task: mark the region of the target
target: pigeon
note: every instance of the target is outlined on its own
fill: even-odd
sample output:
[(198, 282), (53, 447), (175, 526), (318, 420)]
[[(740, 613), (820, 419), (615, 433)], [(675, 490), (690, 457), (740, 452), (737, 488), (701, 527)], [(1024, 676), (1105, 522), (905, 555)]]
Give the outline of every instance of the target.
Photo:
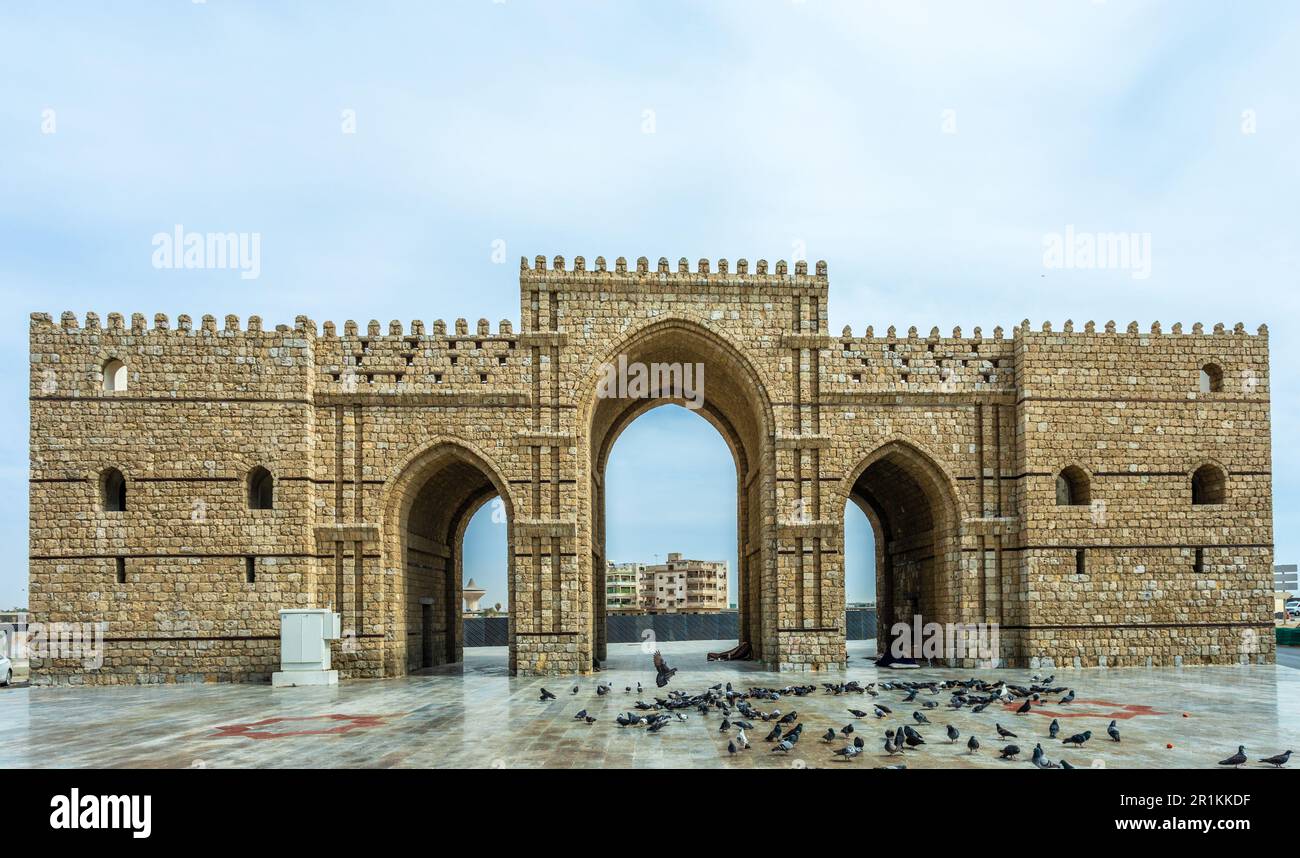
[(854, 709), (847, 709), (855, 718), (867, 718), (867, 713), (860, 710)]
[(946, 725), (946, 732), (949, 739), (950, 743), (955, 743), (960, 736), (959, 731), (951, 725)]
[(980, 746), (980, 745), (976, 737), (973, 734), (969, 739), (967, 744), (969, 753), (973, 754), (977, 752)]
[(1002, 759), (1014, 759), (1021, 751), (1019, 747), (1013, 744), (1009, 744), (1000, 751)]
[(575, 685), (572, 689), (571, 694), (576, 695), (579, 691), (579, 686)]
[(1292, 752), (1290, 749), (1285, 752), (1268, 758), (1262, 758), (1258, 761), (1274, 765), (1279, 768), (1286, 765)]
[(841, 728), (839, 732), (846, 738), (854, 732), (854, 726), (850, 723)]
[(543, 687), (540, 694), (539, 701), (543, 702), (548, 700), (552, 700), (556, 699), (556, 696)]
[(727, 747), (728, 753), (733, 755), (737, 752), (737, 748), (734, 741), (729, 741)]
[(1064, 740), (1064, 744), (1073, 744), (1081, 747), (1084, 743), (1090, 739), (1092, 734), (1090, 730), (1087, 730), (1082, 733), (1076, 734)]
[(611, 688), (610, 686), (598, 685), (597, 690), (598, 696), (603, 696), (610, 692)]
[(1222, 760), (1217, 764), (1225, 766), (1230, 765), (1237, 769), (1248, 760), (1244, 750), (1244, 746), (1239, 745), (1237, 753), (1224, 760)]
[(828, 728), (826, 732), (822, 738), (823, 742), (829, 743), (834, 741), (836, 737), (836, 734), (833, 728)]
[(1068, 704), (1072, 702), (1075, 698), (1075, 693), (1073, 689), (1070, 689), (1065, 696), (1061, 698), (1058, 702), (1060, 704)]
[(1060, 727), (1058, 720), (1054, 718), (1049, 727), (1049, 738), (1055, 740), (1058, 736)]
[(749, 748), (750, 744), (744, 729), (743, 728), (738, 731), (735, 741), (738, 743), (738, 747), (743, 750)]
[(587, 709), (582, 709), (574, 716), (574, 720), (584, 720), (587, 716)]
[(928, 724), (930, 723), (924, 714), (919, 711), (914, 711), (913, 716), (914, 720), (921, 724)]
[(1066, 760), (1062, 758), (1059, 764), (1062, 769), (1075, 769), (1076, 767), (1071, 764)]
[(857, 756), (862, 751), (854, 745), (848, 745), (845, 747), (834, 751), (835, 756), (843, 757), (846, 759), (851, 759)]
[(999, 724), (995, 723), (995, 728), (1000, 738), (1018, 738), (1015, 733), (1005, 729)]
[(891, 730), (886, 733), (884, 745), (884, 749), (887, 754), (892, 756), (893, 755), (901, 752), (902, 748), (895, 744), (893, 731)]
[(653, 661), (657, 672), (656, 681), (656, 685), (661, 688), (665, 687), (677, 670), (668, 666), (661, 653), (657, 649), (653, 656)]
[(725, 717), (721, 723), (719, 728), (719, 732), (728, 732), (731, 726), (731, 722)]
[(772, 750), (773, 753), (779, 751), (787, 753), (793, 748), (794, 744), (791, 740), (787, 739), (777, 744)]
[(1031, 706), (1030, 699), (1026, 698), (1023, 704), (1016, 710), (1016, 714), (1019, 715), (1028, 714), (1031, 710)]
[(780, 726), (777, 724), (765, 738), (765, 741), (772, 742), (779, 738), (783, 732)]
[(1121, 741), (1120, 732), (1116, 725), (1116, 720), (1112, 720), (1108, 726), (1107, 732), (1111, 739), (1117, 743)]

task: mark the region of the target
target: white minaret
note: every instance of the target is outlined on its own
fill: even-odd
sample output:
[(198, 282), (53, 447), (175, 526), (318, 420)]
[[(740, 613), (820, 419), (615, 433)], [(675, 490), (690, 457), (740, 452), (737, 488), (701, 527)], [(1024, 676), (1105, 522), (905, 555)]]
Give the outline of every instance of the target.
[(463, 587), (462, 592), (464, 603), (464, 610), (468, 613), (476, 613), (480, 611), (479, 603), (487, 591), (477, 585), (472, 577), (468, 583)]

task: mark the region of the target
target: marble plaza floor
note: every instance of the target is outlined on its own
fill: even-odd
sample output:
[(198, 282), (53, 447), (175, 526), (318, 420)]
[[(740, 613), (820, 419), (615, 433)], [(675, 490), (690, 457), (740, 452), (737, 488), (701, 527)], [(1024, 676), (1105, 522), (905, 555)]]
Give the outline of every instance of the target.
[[(873, 645), (851, 643), (848, 669), (817, 674), (779, 674), (748, 663), (706, 663), (704, 653), (730, 645), (717, 641), (663, 644), (666, 659), (680, 671), (668, 687), (693, 693), (730, 680), (738, 689), (819, 683), (813, 695), (751, 702), (761, 711), (798, 709), (805, 733), (791, 754), (772, 753), (761, 721), (750, 734), (752, 750), (729, 756), (720, 716), (689, 712), (687, 723), (671, 723), (658, 733), (617, 726), (614, 716), (633, 707), (637, 680), (648, 686), (640, 698), (652, 703), (654, 668), (638, 645), (611, 645), (607, 669), (591, 677), (509, 678), (503, 649), (467, 649), (467, 663), (401, 679), (348, 681), (335, 688), (272, 689), (267, 685), (180, 685), (176, 686), (0, 689), (0, 767), (18, 767), (875, 767), (898, 763), (883, 752), (883, 729), (908, 722), (928, 693), (905, 705), (900, 691), (883, 691), (875, 698), (895, 713), (886, 721), (854, 718), (846, 709), (872, 710), (873, 697), (827, 694), (821, 681), (892, 681), (971, 677), (972, 671), (933, 669), (902, 671), (876, 669), (867, 658)], [(929, 744), (902, 757), (908, 767), (1030, 768), (1028, 754), (1039, 740), (1052, 760), (1063, 757), (1079, 767), (1211, 767), (1244, 743), (1252, 760), (1300, 746), (1300, 669), (1279, 666), (1056, 670), (1056, 683), (1076, 689), (1076, 702), (1025, 715), (994, 706), (979, 714), (947, 709), (948, 693), (932, 697), (940, 707), (924, 711), (933, 726), (918, 728)], [(820, 735), (849, 723), (867, 740), (867, 752), (852, 761), (836, 760)], [(995, 722), (1017, 733), (1024, 754), (1019, 762), (997, 760)], [(1094, 737), (1080, 750), (1046, 738), (1050, 715), (1060, 718), (1062, 737), (1089, 729)], [(1032, 670), (976, 671), (981, 676), (1028, 684)], [(1110, 719), (1118, 719), (1123, 741), (1115, 744), (1105, 734)], [(965, 740), (973, 732), (984, 747), (977, 756), (966, 753)], [(943, 735), (945, 723), (960, 729), (961, 741), (951, 746)], [(599, 720), (590, 725), (573, 719), (583, 707)], [(613, 692), (601, 698), (594, 691), (599, 681), (613, 683)], [(558, 695), (556, 701), (538, 702), (542, 685)]]

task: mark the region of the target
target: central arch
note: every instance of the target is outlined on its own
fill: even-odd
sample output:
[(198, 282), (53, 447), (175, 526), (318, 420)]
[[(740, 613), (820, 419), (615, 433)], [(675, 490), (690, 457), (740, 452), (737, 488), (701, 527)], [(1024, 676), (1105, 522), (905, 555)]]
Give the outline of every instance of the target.
[(775, 495), (772, 406), (765, 387), (754, 368), (734, 344), (698, 322), (678, 317), (655, 322), (629, 335), (594, 364), (589, 382), (579, 398), (584, 410), (579, 416), (579, 426), (586, 428), (586, 479), (589, 495), (582, 532), (589, 534), (589, 543), (581, 553), (590, 562), (591, 610), (590, 633), (596, 662), (607, 657), (605, 586), (605, 475), (610, 453), (618, 437), (635, 419), (654, 407), (670, 402), (685, 405), (683, 399), (665, 395), (643, 398), (601, 396), (600, 381), (604, 365), (699, 365), (703, 372), (702, 393), (692, 405), (722, 435), (735, 461), (737, 480), (737, 563), (739, 639), (752, 645), (755, 657), (766, 661), (775, 656), (775, 552), (765, 518), (773, 513)]
[(399, 675), (420, 669), (462, 660), (464, 644), (462, 611), (463, 543), (466, 529), (479, 508), (499, 497), (506, 536), (506, 576), (509, 604), (510, 672), (515, 672), (515, 586), (512, 530), (515, 517), (507, 482), (481, 452), (460, 441), (441, 440), (433, 442), (409, 459), (388, 483), (383, 529), (384, 567), (392, 572), (392, 590), (384, 601), (386, 628), (385, 675)]

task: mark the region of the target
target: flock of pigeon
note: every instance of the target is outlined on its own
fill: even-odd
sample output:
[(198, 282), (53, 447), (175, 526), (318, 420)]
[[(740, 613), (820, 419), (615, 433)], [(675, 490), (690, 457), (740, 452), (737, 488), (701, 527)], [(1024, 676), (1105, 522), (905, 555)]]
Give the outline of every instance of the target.
[[(1075, 700), (1074, 689), (1053, 685), (1055, 676), (1035, 677), (1028, 686), (980, 679), (956, 680), (821, 683), (824, 695), (861, 695), (872, 711), (849, 707), (845, 710), (854, 718), (839, 728), (830, 725), (819, 739), (831, 752), (830, 760), (847, 761), (865, 753), (867, 743), (853, 722), (871, 719), (884, 723), (883, 750), (886, 759), (898, 759), (882, 768), (905, 769), (907, 754), (918, 752), (928, 744), (920, 729), (936, 727), (927, 712), (942, 722), (940, 698), (946, 691), (948, 698), (942, 709), (980, 714), (992, 704), (1004, 708), (1020, 699), (1015, 715), (1026, 715), (1042, 704), (1067, 706)], [(727, 752), (732, 755), (751, 750), (750, 733), (756, 731), (756, 724), (772, 725), (762, 740), (771, 745), (770, 753), (790, 754), (802, 737), (805, 723), (794, 707), (783, 713), (779, 703), (817, 693), (817, 684), (786, 686), (780, 689), (756, 686), (740, 692), (729, 682), (714, 685), (695, 695), (674, 689), (648, 703), (640, 699), (644, 688), (638, 681), (634, 709), (618, 715), (615, 722), (622, 728), (641, 727), (656, 733), (673, 722), (687, 722), (690, 710), (704, 717), (721, 716), (718, 733), (727, 737)], [(1000, 759), (1015, 761), (1023, 755), (1018, 734), (996, 722), (993, 726), (1001, 748), (993, 746)], [(1054, 718), (1048, 727), (1046, 739), (1079, 750), (1094, 737), (1091, 729), (1063, 737), (1058, 720)], [(1053, 762), (1039, 740), (1035, 743), (1029, 762), (1038, 769), (1076, 769), (1064, 756)], [(658, 651), (654, 655), (657, 688), (664, 688), (676, 673)], [(887, 704), (877, 701), (883, 691), (902, 696), (893, 705), (901, 710), (913, 705), (910, 723)], [(1241, 745), (1236, 753), (1218, 764), (1237, 768), (1250, 760)], [(947, 745), (957, 745), (962, 733), (950, 724), (943, 724)], [(1280, 767), (1288, 764), (1291, 750), (1258, 761)], [(966, 754), (978, 754), (983, 746), (973, 734), (965, 740)], [(1110, 741), (1119, 744), (1122, 740), (1116, 721), (1111, 719), (1106, 732)], [(582, 708), (573, 718), (592, 725), (597, 719)], [(609, 682), (597, 684), (596, 694), (602, 698), (613, 691)], [(542, 687), (540, 701), (556, 700), (556, 695)], [(631, 694), (634, 687), (626, 685), (624, 694)], [(574, 685), (571, 693), (576, 696), (581, 687)], [(774, 706), (765, 712), (757, 706)]]

